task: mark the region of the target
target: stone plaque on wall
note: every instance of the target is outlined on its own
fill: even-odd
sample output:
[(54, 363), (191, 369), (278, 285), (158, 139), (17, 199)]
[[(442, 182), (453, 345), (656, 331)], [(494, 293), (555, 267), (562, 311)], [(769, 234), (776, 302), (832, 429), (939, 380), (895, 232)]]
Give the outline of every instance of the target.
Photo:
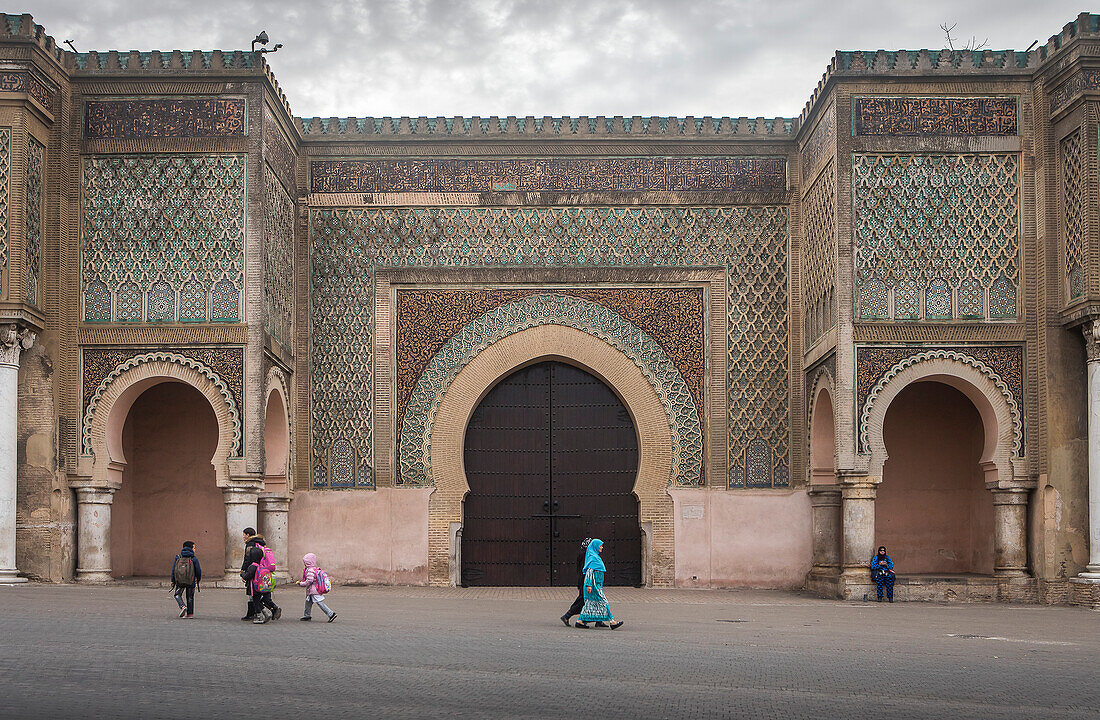
[(982, 97), (960, 98), (930, 97), (855, 97), (853, 101), (853, 134), (857, 136), (910, 136), (923, 137), (946, 136), (1013, 136), (1017, 134), (1017, 102), (1015, 98)]
[(84, 138), (97, 139), (240, 137), (245, 136), (245, 98), (158, 98), (154, 99), (119, 99), (86, 101), (84, 109)]

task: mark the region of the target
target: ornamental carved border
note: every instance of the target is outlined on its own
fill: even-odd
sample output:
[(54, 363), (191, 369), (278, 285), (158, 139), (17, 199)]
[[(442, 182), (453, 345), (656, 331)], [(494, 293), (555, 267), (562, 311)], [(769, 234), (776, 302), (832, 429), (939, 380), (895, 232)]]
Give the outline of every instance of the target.
[(628, 356), (648, 378), (665, 409), (672, 435), (672, 461), (669, 483), (680, 486), (699, 486), (703, 483), (702, 463), (703, 453), (702, 430), (697, 407), (676, 366), (652, 338), (617, 314), (595, 303), (571, 296), (545, 292), (531, 295), (499, 307), (465, 326), (437, 352), (417, 382), (403, 417), (398, 454), (401, 477), (399, 484), (406, 486), (432, 486), (434, 482), (431, 464), (432, 427), (442, 399), (459, 373), (483, 350), (503, 338), (529, 328), (544, 325), (560, 325), (579, 329), (603, 340)]
[(1024, 372), (1025, 362), (1023, 346), (954, 346), (928, 347), (904, 346), (900, 347), (856, 346), (856, 393), (858, 453), (868, 453), (867, 418), (876, 397), (889, 380), (902, 370), (917, 363), (934, 358), (951, 359), (974, 367), (991, 379), (1001, 391), (1013, 414), (1014, 456), (1021, 456), (1024, 448), (1024, 420), (1022, 406), (1024, 399)]
[(57, 91), (29, 72), (9, 72), (0, 72), (0, 92), (26, 93), (32, 97), (48, 109), (52, 110)]
[(1086, 69), (1068, 79), (1048, 94), (1050, 111), (1053, 114), (1069, 103), (1070, 99), (1080, 93), (1100, 90), (1100, 70), (1090, 70)]
[(853, 136), (927, 137), (960, 136), (1017, 136), (1017, 100), (1013, 97), (856, 97), (852, 99)]
[(619, 157), (615, 158), (573, 158), (317, 160), (310, 163), (310, 188), (315, 193), (564, 191), (568, 192), (645, 191), (783, 191), (787, 189), (787, 165), (784, 157), (719, 157), (697, 158)]
[(100, 398), (112, 380), (127, 369), (152, 361), (161, 360), (183, 364), (195, 368), (211, 379), (225, 397), (232, 413), (235, 432), (231, 455), (239, 458), (243, 444), (243, 417), (239, 410), (243, 405), (243, 386), (244, 349), (239, 347), (160, 349), (150, 348), (85, 348), (82, 352), (82, 397), (81, 412), (83, 420), (81, 432), (81, 450), (83, 454), (91, 453), (89, 432), (91, 419)]
[(220, 137), (245, 137), (246, 102), (244, 98), (159, 98), (155, 99), (118, 99), (85, 101), (82, 136), (86, 139), (185, 138)]
[[(532, 287), (503, 289), (396, 289), (394, 305), (395, 324), (396, 416), (402, 418), (413, 388), (432, 358), (461, 329), (483, 315), (505, 304), (547, 291)], [(647, 334), (661, 347), (677, 367), (698, 407), (702, 407), (705, 360), (703, 290), (698, 287), (636, 287), (632, 288), (559, 288), (555, 293), (587, 300), (615, 312)]]

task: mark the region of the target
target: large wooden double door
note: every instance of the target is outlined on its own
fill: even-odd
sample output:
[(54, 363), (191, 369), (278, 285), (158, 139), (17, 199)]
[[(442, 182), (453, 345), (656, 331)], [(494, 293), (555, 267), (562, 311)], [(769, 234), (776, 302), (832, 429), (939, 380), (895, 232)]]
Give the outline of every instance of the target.
[(575, 585), (578, 548), (584, 537), (597, 537), (605, 541), (603, 557), (608, 568), (607, 585), (638, 585), (641, 581), (641, 541), (637, 501), (632, 492), (638, 465), (638, 443), (632, 420), (619, 398), (601, 381), (585, 371), (561, 362), (544, 362), (518, 370), (496, 385), (477, 407), (466, 429), (464, 460), (470, 492), (465, 501), (462, 540), (462, 584), (496, 586), (524, 586)]

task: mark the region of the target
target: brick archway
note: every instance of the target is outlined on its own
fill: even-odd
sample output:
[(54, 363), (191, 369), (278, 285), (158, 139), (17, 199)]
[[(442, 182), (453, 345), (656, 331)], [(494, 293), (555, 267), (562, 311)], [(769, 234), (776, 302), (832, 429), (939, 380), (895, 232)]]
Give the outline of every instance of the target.
[(476, 355), (456, 376), (441, 401), (433, 426), (431, 453), (435, 489), (429, 500), (429, 582), (439, 586), (453, 583), (457, 561), (452, 543), (452, 524), (462, 522), (462, 502), (469, 489), (463, 466), (463, 448), (466, 425), (479, 402), (500, 379), (523, 366), (546, 360), (556, 360), (575, 365), (598, 377), (615, 391), (629, 411), (639, 434), (639, 469), (633, 492), (639, 500), (640, 521), (647, 535), (643, 543), (643, 578), (648, 585), (672, 586), (674, 578), (672, 501), (667, 491), (672, 463), (672, 434), (665, 408), (647, 377), (629, 357), (605, 341), (576, 328), (559, 325), (540, 325), (505, 336)]

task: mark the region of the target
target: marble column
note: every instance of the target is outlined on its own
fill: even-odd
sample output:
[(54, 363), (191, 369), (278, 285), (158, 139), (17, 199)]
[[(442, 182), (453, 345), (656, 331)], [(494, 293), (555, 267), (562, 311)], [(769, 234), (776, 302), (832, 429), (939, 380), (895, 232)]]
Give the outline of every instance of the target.
[(76, 487), (77, 507), (77, 559), (76, 578), (77, 582), (96, 583), (111, 581), (111, 509), (114, 492), (114, 488), (86, 487)]
[[(291, 568), (288, 546), (288, 530), (289, 498), (281, 495), (270, 495), (265, 493), (259, 496), (258, 503), (258, 530), (265, 537), (268, 547), (272, 548), (276, 560), (277, 574), (280, 580), (290, 575)], [(294, 563), (294, 568), (298, 568), (298, 563)]]
[(1092, 320), (1083, 327), (1087, 356), (1087, 437), (1088, 459), (1088, 511), (1089, 533), (1089, 559), (1086, 569), (1077, 576), (1083, 581), (1100, 582), (1100, 320)]
[(834, 574), (839, 571), (841, 563), (840, 541), (842, 517), (842, 491), (837, 485), (819, 485), (810, 487), (808, 493), (812, 508), (813, 556), (813, 567), (815, 571)]
[(222, 487), (227, 521), (224, 576), (226, 580), (240, 580), (240, 572), (244, 554), (243, 530), (247, 527), (258, 528), (258, 489), (250, 487), (234, 487)]
[(870, 478), (847, 480), (842, 487), (842, 505), (843, 539), (842, 550), (843, 574), (849, 582), (870, 584), (869, 560), (874, 551), (876, 485)]
[(1028, 490), (1019, 488), (1010, 489), (993, 489), (994, 515), (994, 574), (1001, 577), (1022, 577), (1027, 575), (1027, 550), (1026, 521), (1028, 497)]
[(36, 334), (13, 323), (0, 327), (0, 584), (27, 582), (25, 578), (19, 577), (16, 565), (16, 523), (18, 448), (18, 374), (21, 351), (32, 347)]

